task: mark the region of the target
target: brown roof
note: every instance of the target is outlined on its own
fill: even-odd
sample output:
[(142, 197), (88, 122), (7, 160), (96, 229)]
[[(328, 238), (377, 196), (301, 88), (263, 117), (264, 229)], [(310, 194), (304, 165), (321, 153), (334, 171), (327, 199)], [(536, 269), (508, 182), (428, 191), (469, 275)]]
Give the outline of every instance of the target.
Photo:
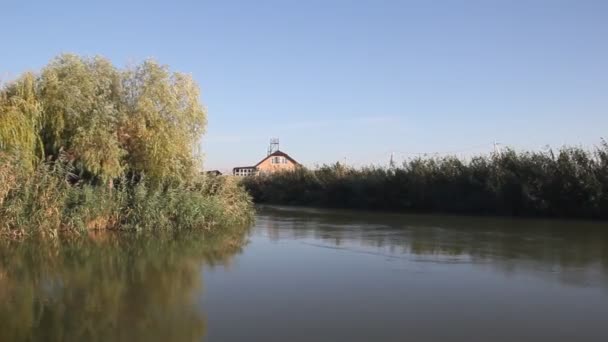
[(298, 162), (287, 154), (279, 150), (277, 150), (277, 151), (271, 154), (264, 158), (253, 167), (256, 167), (266, 160), (271, 157), (277, 156), (281, 156), (284, 157), (289, 160), (293, 163), (297, 165), (301, 165)]

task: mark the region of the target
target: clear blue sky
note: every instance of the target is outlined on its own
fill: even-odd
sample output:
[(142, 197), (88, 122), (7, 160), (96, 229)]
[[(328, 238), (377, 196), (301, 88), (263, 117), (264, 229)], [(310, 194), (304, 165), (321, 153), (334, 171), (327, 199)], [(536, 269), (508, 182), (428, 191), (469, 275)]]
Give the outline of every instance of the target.
[(0, 11), (0, 76), (7, 80), (26, 70), (37, 70), (59, 52), (106, 56), (120, 66), (152, 57), (178, 71), (191, 73), (198, 82), (209, 113), (208, 132), (203, 142), (208, 168), (225, 168), (256, 163), (264, 154), (270, 136), (281, 138), (281, 148), (306, 165), (346, 159), (352, 164), (386, 163), (391, 150), (402, 156), (407, 153), (446, 151), (489, 152), (493, 140), (518, 148), (560, 147), (565, 144), (591, 147), (608, 133), (608, 1), (534, 1), (207, 1), (97, 1), (39, 1), (3, 0)]

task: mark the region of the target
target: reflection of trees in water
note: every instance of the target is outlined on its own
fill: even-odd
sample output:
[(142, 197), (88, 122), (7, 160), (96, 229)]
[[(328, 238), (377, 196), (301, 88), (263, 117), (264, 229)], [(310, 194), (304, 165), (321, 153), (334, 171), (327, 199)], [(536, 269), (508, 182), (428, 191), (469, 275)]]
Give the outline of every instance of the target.
[(36, 340), (59, 341), (200, 341), (205, 335), (205, 318), (197, 304), (203, 286), (201, 271), (202, 264), (225, 264), (243, 247), (245, 235), (243, 231), (226, 236), (204, 236), (197, 234), (174, 236), (142, 236), (108, 235), (85, 240), (50, 243), (35, 242), (5, 243), (0, 247), (0, 341)]
[(601, 278), (608, 285), (608, 224), (600, 222), (514, 219), (510, 218), (384, 214), (336, 210), (292, 209), (265, 207), (260, 213), (257, 222), (276, 238), (310, 238), (323, 241), (336, 246), (345, 245), (377, 248), (392, 254), (412, 254), (426, 260), (441, 262), (447, 259), (459, 258), (496, 267), (507, 273), (528, 270), (556, 278), (567, 283), (583, 285), (589, 282), (589, 278)]

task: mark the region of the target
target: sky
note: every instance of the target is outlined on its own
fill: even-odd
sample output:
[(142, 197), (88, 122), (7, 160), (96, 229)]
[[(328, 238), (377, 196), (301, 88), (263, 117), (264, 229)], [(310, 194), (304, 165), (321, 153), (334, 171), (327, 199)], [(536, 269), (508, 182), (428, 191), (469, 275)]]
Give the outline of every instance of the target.
[(200, 86), (202, 100), (208, 111), (208, 128), (201, 144), (206, 157), (205, 168), (227, 170), (235, 166), (253, 165), (265, 156), (270, 137), (279, 137), (281, 149), (303, 164), (310, 166), (338, 161), (354, 165), (386, 165), (392, 153), (397, 161), (424, 153), (467, 155), (492, 152), (494, 142), (517, 149), (541, 149), (571, 145), (592, 148), (608, 135), (608, 1), (561, 0), (413, 1), (352, 0), (262, 1), (52, 1), (0, 0), (0, 79), (9, 80), (25, 71), (38, 70), (57, 54), (68, 52), (89, 56), (102, 55), (121, 68), (151, 57), (177, 71), (191, 74)]

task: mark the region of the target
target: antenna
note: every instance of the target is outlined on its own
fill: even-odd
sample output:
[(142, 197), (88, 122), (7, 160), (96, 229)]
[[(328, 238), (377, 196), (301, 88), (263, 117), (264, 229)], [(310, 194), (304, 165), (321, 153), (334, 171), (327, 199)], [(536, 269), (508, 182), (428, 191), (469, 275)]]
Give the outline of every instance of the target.
[(271, 138), (270, 141), (268, 149), (267, 155), (269, 155), (279, 150), (279, 138)]
[(493, 143), (494, 149), (494, 154), (497, 155), (501, 155), (500, 144), (501, 146), (501, 144), (495, 141), (494, 140), (494, 145)]

